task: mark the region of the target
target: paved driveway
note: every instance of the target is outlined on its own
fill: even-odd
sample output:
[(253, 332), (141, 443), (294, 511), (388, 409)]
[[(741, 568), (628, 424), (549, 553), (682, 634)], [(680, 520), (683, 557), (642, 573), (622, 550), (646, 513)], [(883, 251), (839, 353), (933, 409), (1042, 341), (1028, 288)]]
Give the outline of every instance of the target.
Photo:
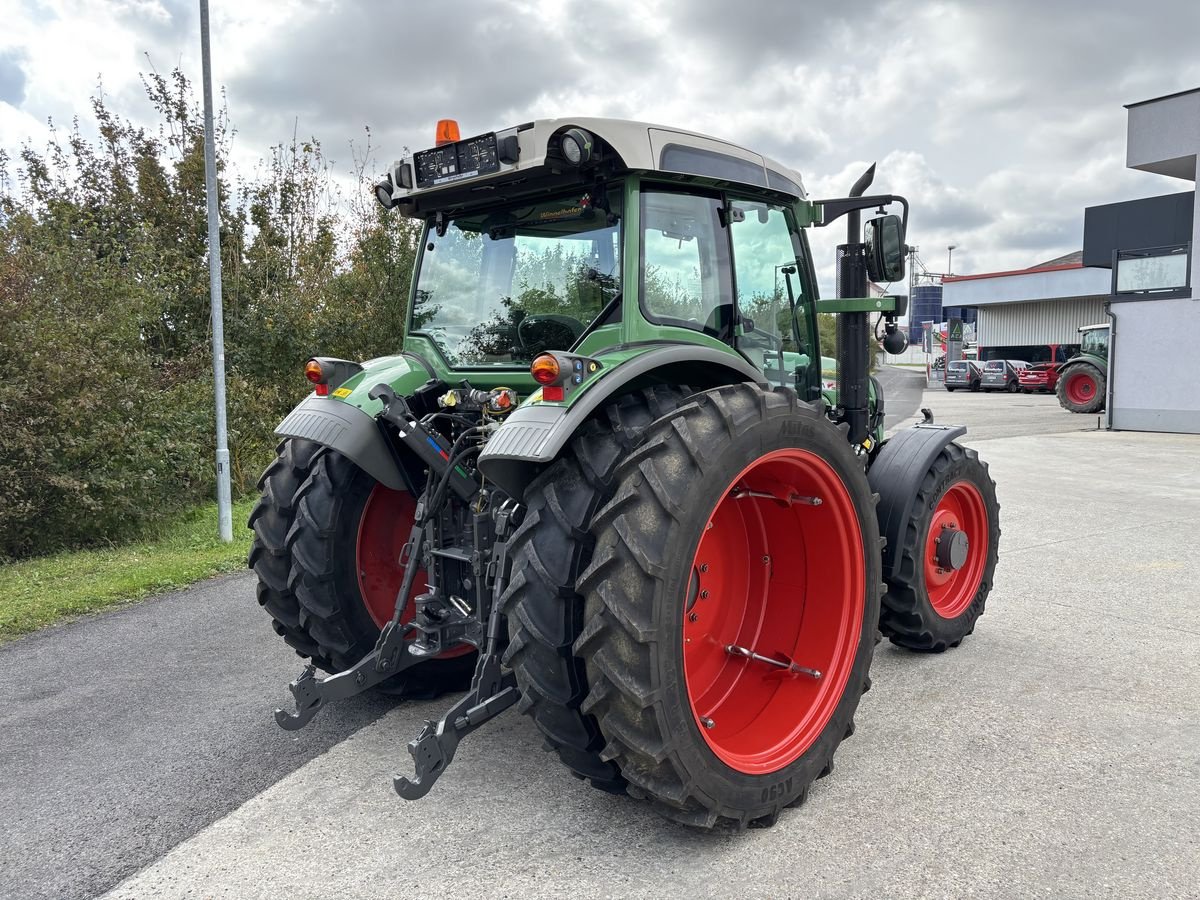
[[(532, 725), (512, 712), (467, 739), (450, 771), (425, 800), (407, 805), (392, 793), (390, 775), (410, 765), (404, 745), (444, 702), (389, 707), (380, 699), (358, 698), (320, 714), (311, 727), (293, 735), (276, 729), (269, 716), (295, 669), (295, 656), (274, 641), (254, 604), (250, 579), (238, 576), (38, 635), (0, 650), (0, 801), (7, 813), (0, 844), (0, 892), (14, 896), (88, 896), (115, 884), (114, 897), (455, 896), (1012, 896), (1195, 896), (1200, 860), (1200, 639), (1192, 581), (1200, 522), (1199, 437), (1081, 432), (1071, 416), (1057, 433), (987, 438), (1001, 406), (961, 407), (979, 420), (971, 442), (991, 464), (1003, 507), (1001, 561), (988, 613), (960, 648), (939, 656), (916, 656), (881, 644), (854, 736), (839, 750), (835, 775), (818, 783), (806, 807), (786, 813), (772, 830), (705, 836), (665, 823), (634, 802), (587, 789), (544, 753)], [(1018, 395), (977, 398), (998, 404), (1047, 401)], [(944, 421), (945, 397), (926, 395)]]

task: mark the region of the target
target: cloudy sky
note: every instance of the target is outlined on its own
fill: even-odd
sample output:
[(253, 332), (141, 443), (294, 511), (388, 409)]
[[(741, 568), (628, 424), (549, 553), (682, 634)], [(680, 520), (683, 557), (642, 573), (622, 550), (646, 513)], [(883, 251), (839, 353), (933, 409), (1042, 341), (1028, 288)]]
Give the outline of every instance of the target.
[[(906, 194), (914, 204), (910, 238), (931, 270), (944, 270), (947, 244), (955, 243), (954, 271), (964, 273), (1024, 267), (1080, 248), (1084, 206), (1189, 189), (1189, 183), (1124, 168), (1125, 112), (1122, 105), (1200, 85), (1200, 4), (1194, 0), (942, 2), (809, 2), (805, 0), (392, 0), (211, 0), (215, 82), (225, 90), (236, 137), (236, 163), (245, 167), (294, 133), (317, 137), (346, 173), (368, 125), (380, 159), (430, 144), (436, 118), (457, 117), (466, 135), (545, 116), (596, 115), (643, 119), (708, 132), (759, 150), (801, 170), (813, 196), (843, 195), (868, 162), (879, 161), (875, 189)], [(0, 148), (44, 143), (48, 117), (64, 124), (86, 112), (101, 80), (110, 107), (135, 120), (150, 118), (138, 73), (180, 65), (199, 83), (198, 0), (0, 0)], [(813, 242), (821, 263), (830, 263), (835, 234)]]

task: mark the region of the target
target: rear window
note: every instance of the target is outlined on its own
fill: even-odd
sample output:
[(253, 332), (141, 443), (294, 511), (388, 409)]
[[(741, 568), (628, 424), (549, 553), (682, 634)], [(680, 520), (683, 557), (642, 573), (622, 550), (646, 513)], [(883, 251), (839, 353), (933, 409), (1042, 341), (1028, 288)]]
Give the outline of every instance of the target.
[(1002, 360), (993, 360), (987, 362), (985, 366), (986, 371), (996, 372), (1005, 370), (1005, 362)]
[(955, 361), (949, 363), (949, 369), (956, 371), (964, 371), (967, 367), (967, 363), (964, 361)]

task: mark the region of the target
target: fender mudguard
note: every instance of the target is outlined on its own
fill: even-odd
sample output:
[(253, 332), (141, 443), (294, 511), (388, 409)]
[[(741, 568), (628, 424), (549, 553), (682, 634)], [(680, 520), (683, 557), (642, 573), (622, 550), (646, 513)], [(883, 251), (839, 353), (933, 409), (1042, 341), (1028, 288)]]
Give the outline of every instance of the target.
[(374, 417), (354, 406), (331, 398), (311, 395), (294, 408), (275, 430), (279, 436), (306, 439), (337, 450), (386, 487), (399, 490), (409, 487), (389, 450)]
[(514, 411), (487, 444), (478, 461), (479, 470), (513, 497), (523, 499), (524, 491), (540, 470), (556, 458), (568, 441), (591, 415), (609, 400), (649, 383), (686, 384), (698, 390), (744, 381), (763, 382), (763, 373), (739, 356), (699, 345), (687, 344), (654, 348), (620, 363), (569, 406), (532, 403)]
[(966, 426), (927, 424), (922, 423), (898, 433), (882, 445), (868, 471), (869, 485), (880, 497), (877, 509), (880, 532), (885, 539), (882, 555), (884, 579), (896, 576), (899, 561), (897, 551), (903, 544), (904, 530), (914, 514), (913, 502), (925, 475), (936, 458), (947, 445), (967, 431)]

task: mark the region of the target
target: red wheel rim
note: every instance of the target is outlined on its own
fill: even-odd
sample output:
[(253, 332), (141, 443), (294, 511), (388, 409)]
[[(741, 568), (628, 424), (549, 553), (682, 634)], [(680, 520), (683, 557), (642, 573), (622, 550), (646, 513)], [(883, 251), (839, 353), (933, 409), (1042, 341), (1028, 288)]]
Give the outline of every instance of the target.
[(1065, 389), (1069, 401), (1076, 404), (1084, 404), (1092, 400), (1096, 393), (1096, 385), (1093, 379), (1087, 373), (1077, 372), (1069, 376)]
[[(938, 502), (931, 519), (925, 547), (925, 583), (932, 607), (943, 618), (954, 619), (969, 606), (977, 594), (982, 580), (989, 548), (989, 537), (986, 507), (980, 491), (971, 482), (962, 481), (952, 484)], [(967, 540), (966, 560), (957, 569), (939, 562), (939, 542), (951, 539), (955, 531), (962, 532)]]
[[(356, 566), (358, 585), (363, 602), (372, 620), (380, 629), (391, 620), (406, 568), (399, 563), (400, 555), (410, 534), (415, 516), (416, 502), (408, 491), (393, 490), (376, 483), (367, 499), (359, 525), (356, 541)], [(421, 568), (416, 574), (410, 598), (423, 590), (426, 583), (426, 572)], [(473, 652), (474, 648), (467, 644), (441, 653), (439, 659)], [(415, 612), (411, 601), (402, 615), (402, 622), (410, 621)]]
[[(695, 555), (683, 611), (684, 673), (693, 715), (706, 744), (726, 765), (745, 774), (765, 774), (781, 770), (803, 755), (824, 730), (842, 698), (856, 658), (863, 623), (864, 551), (855, 504), (840, 477), (825, 460), (805, 450), (785, 449), (768, 453), (743, 470), (729, 485), (706, 524)], [(728, 652), (731, 645), (820, 673), (815, 677)]]

